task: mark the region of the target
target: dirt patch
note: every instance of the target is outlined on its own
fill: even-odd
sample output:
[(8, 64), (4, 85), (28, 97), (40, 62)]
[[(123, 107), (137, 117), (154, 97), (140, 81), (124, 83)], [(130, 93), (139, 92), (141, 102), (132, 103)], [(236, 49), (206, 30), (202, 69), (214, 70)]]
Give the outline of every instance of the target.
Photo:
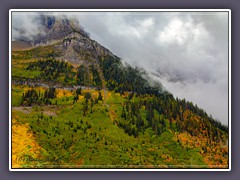
[(32, 107), (12, 107), (12, 110), (15, 110), (20, 111), (26, 114), (27, 114), (31, 113), (32, 109)]
[(50, 111), (44, 111), (43, 114), (45, 115), (52, 116), (56, 116), (58, 115), (54, 112)]
[(28, 50), (33, 48), (31, 45), (24, 41), (12, 41), (12, 49), (13, 51)]
[(115, 111), (114, 109), (110, 109), (109, 112), (110, 119), (114, 122), (117, 118), (118, 116)]

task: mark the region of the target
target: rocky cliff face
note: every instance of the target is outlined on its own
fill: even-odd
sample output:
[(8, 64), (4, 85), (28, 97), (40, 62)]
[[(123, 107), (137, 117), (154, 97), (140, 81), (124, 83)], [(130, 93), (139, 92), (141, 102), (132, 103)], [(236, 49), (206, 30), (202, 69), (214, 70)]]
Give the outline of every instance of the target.
[(70, 19), (70, 20), (63, 16), (59, 17), (51, 16), (46, 16), (42, 15), (40, 20), (43, 27), (43, 31), (31, 40), (29, 42), (33, 47), (42, 46), (54, 45), (54, 49), (55, 48), (62, 51), (64, 55), (62, 57), (58, 57), (58, 59), (70, 62), (74, 64), (80, 64), (84, 62), (87, 63), (91, 63), (98, 60), (99, 56), (108, 56), (106, 55), (114, 56), (111, 51), (110, 51), (95, 41), (91, 39), (89, 33), (85, 32), (81, 27), (78, 22), (78, 21), (74, 19)]
[(63, 16), (57, 16), (59, 17), (54, 16), (50, 16), (43, 15), (39, 16), (42, 28), (42, 31), (35, 37), (30, 41), (30, 44), (34, 46), (44, 45), (47, 44), (57, 42), (70, 34), (75, 33), (77, 33), (84, 37), (85, 37), (89, 38), (89, 34), (84, 31), (83, 28), (80, 27), (77, 20), (73, 19), (69, 20), (69, 19)]

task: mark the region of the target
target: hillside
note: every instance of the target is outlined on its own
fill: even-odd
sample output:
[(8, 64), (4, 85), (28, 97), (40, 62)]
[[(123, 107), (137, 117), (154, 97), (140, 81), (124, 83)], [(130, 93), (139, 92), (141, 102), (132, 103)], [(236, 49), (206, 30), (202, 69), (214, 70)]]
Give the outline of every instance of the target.
[(26, 42), (24, 41), (19, 40), (17, 41), (12, 41), (12, 50), (15, 51), (27, 50), (32, 48), (32, 46)]
[(228, 128), (217, 121), (196, 105), (183, 99), (177, 99), (158, 82), (153, 81), (143, 69), (126, 64), (109, 50), (90, 38), (90, 35), (81, 28), (75, 20), (70, 20), (64, 17), (46, 16), (40, 16), (44, 32), (31, 39), (20, 37), (26, 44), (30, 44), (32, 48), (12, 51), (12, 139), (13, 143), (12, 150), (12, 168), (27, 168), (31, 167), (38, 168), (81, 168), (228, 168)]

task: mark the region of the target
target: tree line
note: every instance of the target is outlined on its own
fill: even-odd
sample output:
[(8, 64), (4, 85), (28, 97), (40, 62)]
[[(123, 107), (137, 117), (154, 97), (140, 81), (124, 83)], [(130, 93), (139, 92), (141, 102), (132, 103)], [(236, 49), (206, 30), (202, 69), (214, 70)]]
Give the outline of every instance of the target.
[(50, 105), (52, 104), (51, 99), (57, 98), (56, 97), (56, 89), (53, 87), (48, 88), (50, 89), (46, 89), (42, 94), (40, 91), (38, 92), (34, 89), (27, 90), (27, 91), (22, 94), (21, 103), (22, 106), (42, 105)]
[(111, 90), (115, 90), (115, 92), (119, 92), (122, 94), (126, 91), (135, 93), (138, 95), (149, 94), (158, 95), (164, 92), (163, 88), (161, 84), (157, 82), (153, 82), (151, 86), (151, 82), (147, 79), (148, 75), (143, 69), (136, 67), (135, 68), (129, 65), (123, 65), (120, 59), (116, 57), (110, 56), (108, 56), (104, 58), (101, 58), (100, 62), (100, 66), (103, 72), (105, 80), (107, 81), (107, 87), (111, 92)]
[(49, 58), (46, 60), (41, 60), (34, 62), (30, 63), (30, 65), (25, 69), (28, 70), (38, 70), (41, 72), (39, 76), (35, 77), (35, 80), (40, 80), (49, 81), (57, 83), (61, 83), (65, 85), (76, 85), (89, 86), (93, 86), (101, 88), (102, 86), (102, 82), (98, 73), (97, 69), (94, 64), (92, 64), (88, 66), (82, 64), (77, 67), (77, 71), (76, 73), (72, 65), (66, 62), (62, 61), (55, 60), (54, 58)]
[(147, 128), (151, 128), (157, 136), (161, 135), (164, 131), (171, 130), (177, 132), (187, 132), (193, 136), (206, 136), (213, 141), (220, 140), (223, 134), (228, 132), (228, 127), (222, 124), (214, 119), (210, 116), (203, 110), (198, 107), (191, 102), (187, 102), (184, 98), (183, 100), (176, 99), (171, 95), (167, 94), (163, 94), (158, 96), (139, 96), (135, 99), (136, 95), (132, 95), (131, 100), (130, 98), (124, 103), (121, 114), (122, 119), (118, 121), (118, 126), (124, 129), (127, 134), (137, 137), (139, 133), (144, 133)]

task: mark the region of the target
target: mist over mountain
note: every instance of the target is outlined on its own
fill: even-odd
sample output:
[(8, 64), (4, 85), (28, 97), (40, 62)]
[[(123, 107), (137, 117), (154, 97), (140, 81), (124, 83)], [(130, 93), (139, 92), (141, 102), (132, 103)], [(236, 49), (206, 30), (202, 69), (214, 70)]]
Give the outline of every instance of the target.
[[(153, 14), (149, 12), (113, 13), (89, 12), (88, 14), (84, 13), (59, 13), (45, 13), (54, 17), (58, 16), (74, 18), (76, 22), (86, 29), (95, 40), (111, 50), (115, 54), (134, 66), (138, 66), (144, 68), (164, 85), (174, 96), (190, 100), (202, 107), (208, 112), (225, 124), (227, 124), (228, 118), (228, 71), (227, 67), (228, 61), (228, 53), (227, 49), (228, 41), (228, 31), (227, 26), (228, 20), (227, 13), (213, 13), (209, 12), (189, 13), (173, 13), (165, 12)], [(19, 16), (13, 16), (13, 38), (18, 38), (21, 36), (31, 37), (45, 32), (39, 25), (39, 18), (43, 13), (33, 13), (30, 15), (22, 14)]]

